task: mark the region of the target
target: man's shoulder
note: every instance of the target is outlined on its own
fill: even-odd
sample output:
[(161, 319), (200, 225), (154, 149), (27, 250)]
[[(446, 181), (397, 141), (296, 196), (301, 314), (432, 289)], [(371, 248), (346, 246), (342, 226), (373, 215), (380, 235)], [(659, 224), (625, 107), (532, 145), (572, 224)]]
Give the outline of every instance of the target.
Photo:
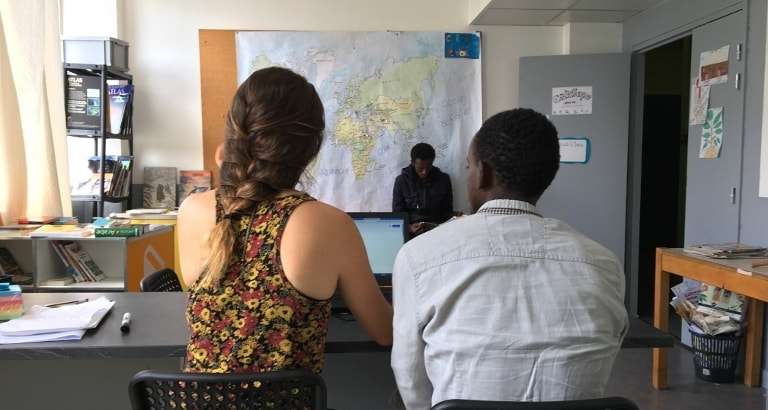
[(458, 261), (478, 252), (477, 243), (467, 239), (475, 236), (478, 226), (477, 215), (471, 215), (450, 220), (429, 231), (422, 234), (404, 244), (399, 253), (397, 258), (405, 258), (415, 271), (420, 271), (428, 269), (438, 264), (442, 264), (454, 261)]
[(611, 250), (562, 221), (555, 219), (547, 219), (546, 222), (548, 226), (548, 242), (551, 248), (550, 251), (569, 258), (586, 262), (611, 270), (621, 269), (621, 265), (619, 259)]

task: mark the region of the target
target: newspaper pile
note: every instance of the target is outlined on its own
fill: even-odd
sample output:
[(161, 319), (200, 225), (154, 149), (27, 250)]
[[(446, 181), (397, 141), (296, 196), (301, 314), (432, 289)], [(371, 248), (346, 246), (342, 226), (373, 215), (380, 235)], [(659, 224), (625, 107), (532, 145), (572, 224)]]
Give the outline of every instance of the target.
[(768, 250), (764, 247), (754, 246), (738, 243), (725, 243), (721, 244), (707, 244), (687, 247), (683, 249), (684, 252), (696, 255), (719, 259), (754, 258), (764, 257), (768, 256)]
[(676, 295), (670, 303), (678, 314), (688, 323), (691, 331), (701, 334), (714, 335), (736, 332), (741, 330), (746, 307), (745, 296), (727, 290), (690, 280), (685, 281), (673, 287), (672, 291)]

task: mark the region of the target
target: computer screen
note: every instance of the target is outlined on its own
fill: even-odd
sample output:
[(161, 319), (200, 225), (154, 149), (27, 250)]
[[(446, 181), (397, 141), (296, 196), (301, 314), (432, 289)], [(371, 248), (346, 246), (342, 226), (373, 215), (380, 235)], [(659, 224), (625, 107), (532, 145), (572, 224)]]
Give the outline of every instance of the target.
[(373, 273), (380, 279), (389, 278), (393, 271), (396, 256), (405, 241), (406, 223), (406, 214), (394, 213), (349, 213), (362, 236)]

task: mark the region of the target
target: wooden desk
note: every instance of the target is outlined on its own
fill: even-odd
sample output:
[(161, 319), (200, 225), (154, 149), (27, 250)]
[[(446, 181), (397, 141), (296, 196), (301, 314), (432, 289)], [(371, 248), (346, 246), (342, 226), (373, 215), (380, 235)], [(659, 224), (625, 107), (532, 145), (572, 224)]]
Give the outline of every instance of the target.
[[(768, 276), (756, 273), (750, 276), (738, 273), (737, 268), (751, 270), (751, 264), (754, 260), (747, 259), (723, 260), (706, 258), (684, 253), (681, 249), (670, 249), (658, 248), (656, 252), (654, 303), (654, 326), (665, 333), (668, 329), (669, 299), (670, 289), (669, 280), (671, 274), (695, 280), (745, 295), (748, 299), (747, 313), (746, 352), (744, 371), (744, 383), (749, 386), (760, 386), (764, 308), (764, 302), (768, 301)], [(667, 388), (667, 351), (663, 348), (653, 348), (652, 382), (655, 388), (662, 389)]]

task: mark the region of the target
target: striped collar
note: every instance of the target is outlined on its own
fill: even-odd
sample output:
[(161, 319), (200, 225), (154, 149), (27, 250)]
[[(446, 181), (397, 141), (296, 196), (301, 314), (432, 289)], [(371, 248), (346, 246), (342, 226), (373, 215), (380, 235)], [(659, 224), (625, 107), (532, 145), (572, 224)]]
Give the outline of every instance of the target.
[(507, 215), (515, 215), (526, 214), (535, 215), (541, 217), (534, 205), (524, 201), (501, 199), (497, 199), (485, 202), (478, 211), (478, 213), (498, 214)]

